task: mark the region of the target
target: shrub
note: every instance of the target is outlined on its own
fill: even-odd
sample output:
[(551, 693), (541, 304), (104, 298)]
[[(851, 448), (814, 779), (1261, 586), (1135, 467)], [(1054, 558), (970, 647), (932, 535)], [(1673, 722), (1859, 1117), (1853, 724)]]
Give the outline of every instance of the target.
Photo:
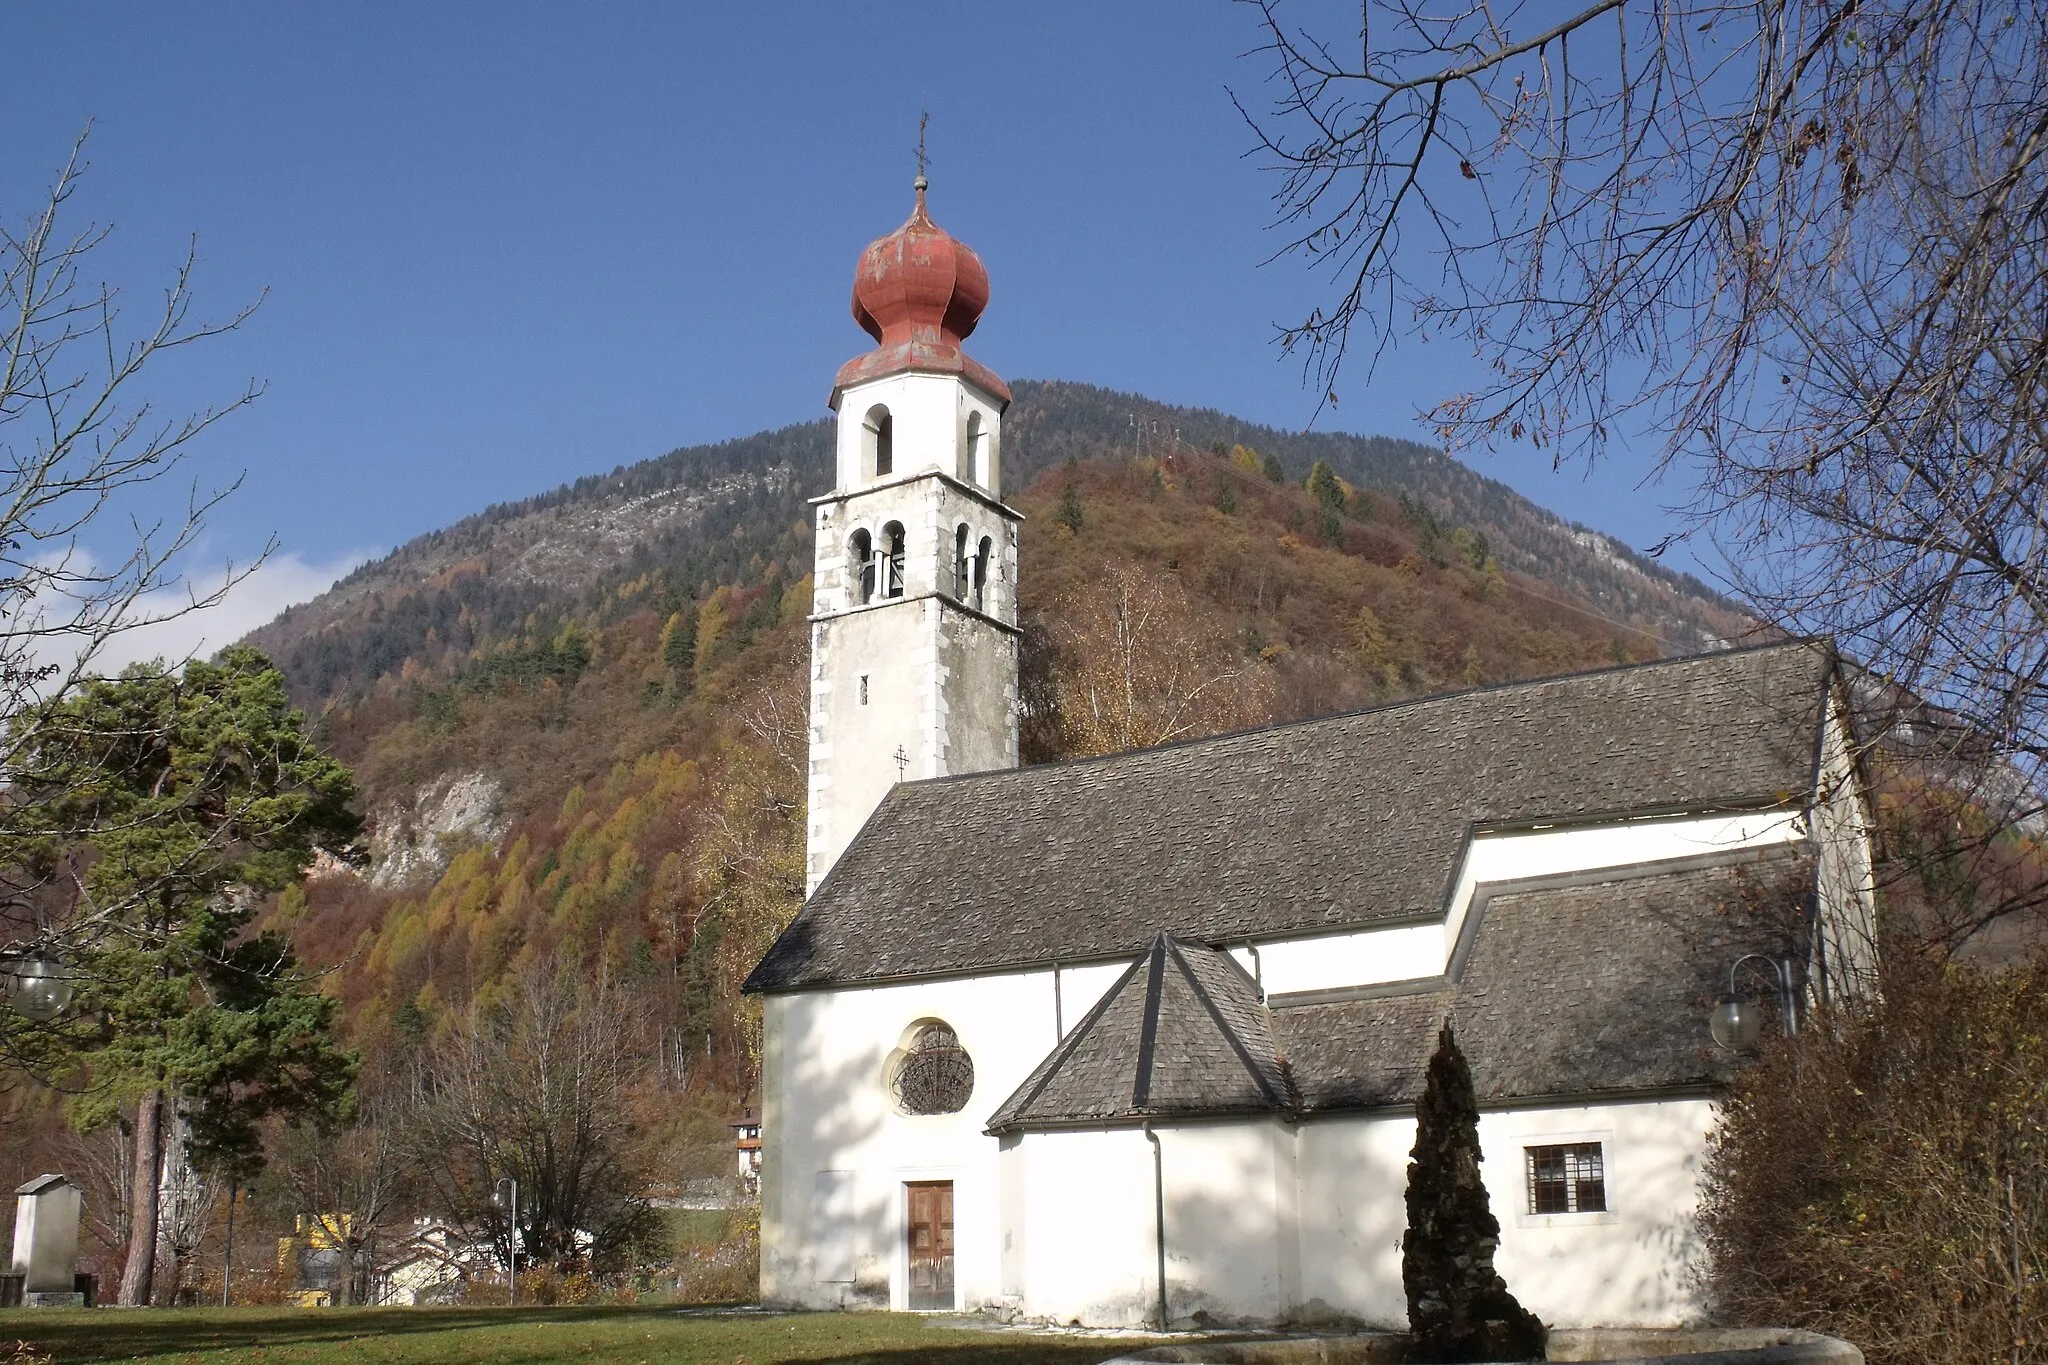
[(759, 1211), (749, 1210), (729, 1224), (726, 1237), (718, 1246), (688, 1249), (678, 1260), (674, 1277), (676, 1302), (684, 1303), (728, 1303), (753, 1301), (759, 1294)]
[(1731, 1087), (1707, 1162), (1701, 1207), (1705, 1287), (1718, 1314), (1735, 1323), (1800, 1326), (1849, 1339), (1876, 1365), (1969, 1361), (2015, 1365), (2048, 1360), (2048, 1061), (2048, 963), (1996, 973), (1937, 962), (1896, 948), (1887, 954), (1881, 998), (1866, 1007), (1811, 1017), (1797, 1040), (1777, 1040)]

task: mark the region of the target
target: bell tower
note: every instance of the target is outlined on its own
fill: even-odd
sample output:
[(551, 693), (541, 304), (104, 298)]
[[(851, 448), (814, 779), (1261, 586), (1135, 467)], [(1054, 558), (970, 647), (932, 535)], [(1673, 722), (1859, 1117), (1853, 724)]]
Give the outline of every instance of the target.
[(1016, 766), (1018, 750), (1016, 567), (1020, 515), (1001, 501), (1001, 421), (1012, 395), (1001, 379), (961, 350), (989, 299), (988, 274), (976, 254), (932, 223), (926, 212), (926, 178), (918, 175), (914, 213), (900, 229), (866, 247), (856, 271), (852, 315), (879, 344), (839, 370), (829, 404), (837, 413), (836, 487), (813, 501), (816, 525), (806, 893), (814, 890), (890, 788), (899, 781)]

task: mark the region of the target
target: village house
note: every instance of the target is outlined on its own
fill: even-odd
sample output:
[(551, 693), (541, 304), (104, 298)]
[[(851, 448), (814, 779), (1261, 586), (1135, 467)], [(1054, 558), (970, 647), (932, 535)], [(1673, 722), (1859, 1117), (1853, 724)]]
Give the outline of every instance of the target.
[(1554, 1326), (1664, 1326), (1695, 1319), (1693, 1209), (1718, 1086), (1740, 1058), (1712, 1041), (1708, 1017), (1724, 991), (1768, 993), (1782, 970), (1796, 1000), (1853, 989), (1871, 963), (1870, 844), (1840, 665), (1825, 641), (1796, 641), (1464, 692), (1076, 763), (1017, 767), (1016, 513), (1001, 500), (1002, 381), (961, 351), (989, 296), (982, 263), (928, 218), (921, 177), (914, 216), (861, 257), (853, 312), (879, 344), (839, 372), (837, 487), (817, 500), (807, 905), (749, 978), (764, 1007), (761, 1296), (769, 1304), (975, 1311), (1095, 1325), (1341, 1321), (1401, 1327), (1405, 1170), (1424, 1065), (1446, 1020), (1471, 1061), (1502, 1273), (1523, 1302)]

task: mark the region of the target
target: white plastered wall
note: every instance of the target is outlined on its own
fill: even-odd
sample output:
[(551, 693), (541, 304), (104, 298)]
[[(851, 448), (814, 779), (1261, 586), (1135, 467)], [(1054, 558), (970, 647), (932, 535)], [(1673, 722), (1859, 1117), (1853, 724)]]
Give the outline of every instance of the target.
[[(962, 1309), (992, 1301), (1003, 1292), (1003, 1202), (998, 1143), (983, 1131), (990, 1116), (1059, 1040), (1121, 974), (1127, 964), (1098, 964), (1058, 971), (1049, 969), (843, 990), (770, 995), (765, 1000), (762, 1294), (770, 1302), (820, 1307), (851, 1305), (904, 1308), (903, 1184), (919, 1180), (953, 1180), (957, 1285)], [(947, 1116), (907, 1116), (895, 1111), (883, 1080), (887, 1058), (913, 1025), (932, 1018), (951, 1025), (975, 1064), (975, 1087), (965, 1110)]]
[[(1699, 1175), (1714, 1114), (1705, 1098), (1674, 1098), (1605, 1105), (1486, 1111), (1481, 1117), (1482, 1175), (1503, 1234), (1495, 1262), (1512, 1292), (1551, 1327), (1667, 1327), (1698, 1321), (1703, 1311), (1688, 1274), (1699, 1250), (1694, 1223)], [(1400, 1270), (1406, 1167), (1415, 1132), (1412, 1116), (1397, 1114), (1312, 1120), (1299, 1129), (1301, 1318), (1343, 1318), (1398, 1330), (1407, 1323)], [(1603, 1142), (1609, 1211), (1608, 1215), (1528, 1216), (1524, 1148), (1580, 1140)]]
[[(1117, 963), (1060, 968), (1057, 1002), (1051, 969), (766, 998), (762, 1291), (765, 1302), (816, 1307), (905, 1307), (904, 1183), (950, 1179), (955, 1189), (956, 1282), (961, 1310), (1005, 1300), (1035, 1318), (1103, 1325), (1139, 1325), (1154, 1317), (1157, 1291), (1152, 1152), (1143, 1130), (1133, 1127), (1033, 1132), (999, 1142), (983, 1132), (989, 1115), (1124, 971)], [(1401, 1113), (1327, 1117), (1292, 1125), (1269, 1119), (1156, 1126), (1166, 1181), (1169, 1306), (1177, 1322), (1201, 1312), (1224, 1322), (1349, 1320), (1397, 1327), (1405, 1321), (1399, 1254), (1412, 1117)], [(1582, 1107), (1487, 1111), (1480, 1119), (1486, 1181), (1503, 1233), (1499, 1267), (1521, 1299), (1554, 1326), (1669, 1326), (1699, 1316), (1685, 1271), (1697, 1253), (1691, 1219), (1711, 1112), (1707, 1100), (1684, 1097)], [(895, 1111), (884, 1086), (887, 1055), (913, 1025), (928, 1018), (951, 1024), (976, 1064), (975, 1092), (959, 1115), (911, 1118)], [(1605, 1144), (1611, 1216), (1526, 1218), (1523, 1147), (1586, 1139)]]
[[(1398, 1329), (1407, 1323), (1400, 1269), (1407, 1165), (1415, 1127), (1412, 1115), (1394, 1113), (1312, 1120), (1296, 1126), (1266, 1119), (1154, 1126), (1165, 1197), (1168, 1307), (1176, 1325), (1205, 1318), (1221, 1323), (1348, 1322)], [(1674, 1098), (1617, 1104), (1487, 1111), (1481, 1116), (1482, 1174), (1503, 1233), (1496, 1265), (1520, 1300), (1553, 1327), (1668, 1327), (1698, 1321), (1702, 1312), (1688, 1272), (1699, 1251), (1693, 1220), (1697, 1183), (1713, 1112), (1704, 1098)], [(1156, 1322), (1158, 1293), (1154, 1152), (1143, 1129), (1122, 1126), (1028, 1133), (1003, 1143), (1000, 1204), (1006, 1225), (1001, 1284), (1029, 1317), (1099, 1326), (1137, 1326)], [(1524, 1151), (1531, 1145), (1600, 1141), (1606, 1164), (1608, 1211), (1602, 1214), (1529, 1216)]]
[(1026, 1196), (1018, 1202), (1009, 1285), (1029, 1317), (1099, 1326), (1141, 1326), (1157, 1322), (1159, 1246), (1155, 1176), (1163, 1176), (1168, 1313), (1173, 1321), (1274, 1322), (1288, 1318), (1299, 1294), (1296, 1140), (1293, 1127), (1274, 1119), (1154, 1125), (1150, 1133), (1135, 1127), (1070, 1129), (1026, 1134), (1005, 1146), (1004, 1160), (1017, 1168)]
[(1000, 498), (1002, 405), (993, 396), (954, 374), (906, 372), (849, 387), (838, 395), (839, 415), (836, 446), (837, 488), (849, 491), (875, 480), (866, 463), (864, 432), (870, 411), (881, 405), (893, 418), (893, 474), (899, 476), (933, 468), (966, 481), (973, 477), (968, 448), (969, 418), (978, 414), (988, 447), (986, 493)]

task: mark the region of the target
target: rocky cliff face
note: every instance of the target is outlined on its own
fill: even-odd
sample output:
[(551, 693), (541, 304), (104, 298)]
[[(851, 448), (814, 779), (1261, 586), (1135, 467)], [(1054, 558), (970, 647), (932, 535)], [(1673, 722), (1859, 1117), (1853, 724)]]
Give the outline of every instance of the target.
[(475, 845), (495, 847), (511, 824), (503, 785), (484, 772), (445, 775), (416, 792), (408, 802), (388, 802), (373, 812), (368, 877), (373, 888), (395, 890), (432, 883), (458, 851)]

